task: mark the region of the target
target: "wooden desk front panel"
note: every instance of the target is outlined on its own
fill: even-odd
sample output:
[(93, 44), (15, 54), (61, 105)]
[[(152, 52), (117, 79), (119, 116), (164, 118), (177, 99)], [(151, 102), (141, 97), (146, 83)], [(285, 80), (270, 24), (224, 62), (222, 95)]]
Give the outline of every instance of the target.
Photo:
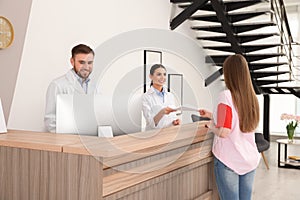
[(213, 160), (211, 152), (212, 136), (210, 133), (201, 141), (189, 145), (146, 157), (116, 166), (104, 168), (103, 191), (103, 198), (109, 200), (120, 199), (125, 200), (154, 199), (161, 200), (170, 199), (174, 200), (191, 199), (217, 199), (217, 193), (212, 172), (213, 166), (212, 162)]
[(59, 152), (32, 150), (29, 149), (0, 146), (0, 199), (7, 200), (63, 200), (102, 199), (102, 164), (93, 157), (80, 155), (60, 153)]
[(217, 194), (212, 174), (212, 157), (197, 162), (191, 165), (171, 171), (143, 182), (137, 183), (137, 184), (114, 193), (104, 197), (105, 200), (113, 200), (117, 199), (121, 200), (154, 200), (152, 199), (161, 200), (166, 200), (170, 199), (175, 200), (192, 199), (190, 200), (201, 199), (217, 199)]
[[(142, 140), (132, 135), (127, 135), (113, 138), (108, 141), (100, 138), (90, 137), (66, 136), (51, 134), (26, 133), (22, 131), (11, 132), (0, 137), (0, 199), (9, 200), (53, 200), (78, 200), (85, 199), (89, 200), (112, 199), (166, 199), (178, 200), (185, 199), (218, 199), (212, 171), (212, 157), (211, 152), (212, 134), (208, 133), (203, 123), (194, 123), (176, 127), (171, 127), (162, 130), (152, 137)], [(137, 133), (142, 136), (153, 133), (153, 132)], [(94, 158), (99, 156), (106, 166)], [(115, 150), (110, 149), (112, 143), (116, 146)], [(140, 170), (144, 173), (130, 173), (139, 171)]]

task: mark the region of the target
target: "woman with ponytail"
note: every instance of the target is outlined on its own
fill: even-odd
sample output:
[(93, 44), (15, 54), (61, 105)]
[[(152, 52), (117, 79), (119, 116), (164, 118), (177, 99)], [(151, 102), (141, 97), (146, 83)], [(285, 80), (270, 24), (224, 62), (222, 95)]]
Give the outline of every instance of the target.
[(166, 68), (160, 64), (156, 64), (151, 67), (149, 77), (151, 79), (151, 83), (150, 87), (147, 92), (143, 94), (142, 101), (142, 108), (144, 117), (146, 120), (146, 130), (157, 128), (162, 128), (180, 124), (180, 120), (177, 117), (173, 108), (175, 107), (175, 103), (173, 94), (167, 91), (167, 88), (163, 87), (166, 81)]

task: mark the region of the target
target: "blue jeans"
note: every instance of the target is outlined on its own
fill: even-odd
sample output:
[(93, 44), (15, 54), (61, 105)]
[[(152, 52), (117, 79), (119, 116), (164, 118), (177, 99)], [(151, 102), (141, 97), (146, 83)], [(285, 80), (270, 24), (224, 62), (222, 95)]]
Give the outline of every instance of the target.
[(239, 175), (229, 168), (216, 158), (214, 158), (214, 169), (216, 180), (217, 186), (221, 200), (251, 200), (252, 190), (254, 180), (255, 170), (243, 175)]

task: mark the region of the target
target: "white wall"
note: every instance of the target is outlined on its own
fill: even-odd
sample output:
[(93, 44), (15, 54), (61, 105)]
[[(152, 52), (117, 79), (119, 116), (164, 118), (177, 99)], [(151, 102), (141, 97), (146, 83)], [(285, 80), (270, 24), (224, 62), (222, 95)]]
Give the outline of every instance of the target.
[(10, 20), (13, 26), (14, 32), (14, 39), (12, 44), (8, 48), (0, 50), (1, 71), (0, 76), (0, 97), (2, 101), (3, 108), (5, 119), (8, 120), (8, 118), (14, 93), (15, 86), (17, 78), (24, 42), (25, 35), (29, 16), (31, 5), (31, 0), (22, 1), (16, 0), (0, 0), (0, 15), (5, 17)]
[[(115, 0), (108, 1), (98, 0), (88, 0), (84, 1), (74, 0), (55, 0), (51, 1), (41, 0), (33, 0), (22, 58), (10, 114), (8, 121), (8, 128), (40, 131), (44, 130), (43, 115), (44, 115), (45, 99), (46, 90), (51, 80), (65, 73), (70, 67), (69, 61), (71, 48), (78, 43), (85, 43), (96, 49), (99, 46), (104, 42), (115, 36), (128, 31), (145, 28), (169, 29), (169, 20), (171, 5), (169, 1), (155, 0), (129, 0), (125, 1)], [(175, 30), (190, 36), (188, 24), (185, 24)], [(201, 94), (201, 90), (198, 91), (202, 102), (211, 102), (212, 96), (205, 94)], [(215, 69), (211, 69), (198, 66), (206, 76)], [(107, 55), (102, 55), (96, 54), (96, 60), (104, 57)], [(210, 107), (211, 103), (202, 103), (206, 107)], [(199, 85), (196, 77), (195, 88)], [(109, 89), (110, 85), (104, 83), (105, 87)], [(200, 76), (201, 79), (206, 78)]]

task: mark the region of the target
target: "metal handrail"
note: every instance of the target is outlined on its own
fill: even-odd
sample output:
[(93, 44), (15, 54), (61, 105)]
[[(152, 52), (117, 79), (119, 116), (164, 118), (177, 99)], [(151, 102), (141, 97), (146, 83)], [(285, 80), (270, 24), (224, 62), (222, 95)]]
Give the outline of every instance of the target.
[(297, 79), (293, 73), (293, 68), (295, 68), (295, 63), (294, 65), (293, 59), (294, 55), (292, 45), (299, 45), (298, 43), (294, 41), (293, 36), (292, 36), (288, 20), (284, 2), (283, 0), (272, 0), (270, 1), (271, 5), (271, 8), (274, 13), (276, 21), (280, 31), (281, 44), (282, 42), (283, 46), (280, 48), (281, 53), (286, 53), (288, 60), (290, 72), (290, 80), (292, 80), (292, 76), (295, 80)]
[(282, 18), (283, 16), (282, 21), (283, 19), (285, 26), (286, 24), (286, 30), (287, 28), (288, 35), (291, 39), (291, 43), (293, 43), (293, 40), (289, 24), (287, 16), (287, 13), (285, 7), (284, 2), (283, 0), (279, 0), (282, 11)]

